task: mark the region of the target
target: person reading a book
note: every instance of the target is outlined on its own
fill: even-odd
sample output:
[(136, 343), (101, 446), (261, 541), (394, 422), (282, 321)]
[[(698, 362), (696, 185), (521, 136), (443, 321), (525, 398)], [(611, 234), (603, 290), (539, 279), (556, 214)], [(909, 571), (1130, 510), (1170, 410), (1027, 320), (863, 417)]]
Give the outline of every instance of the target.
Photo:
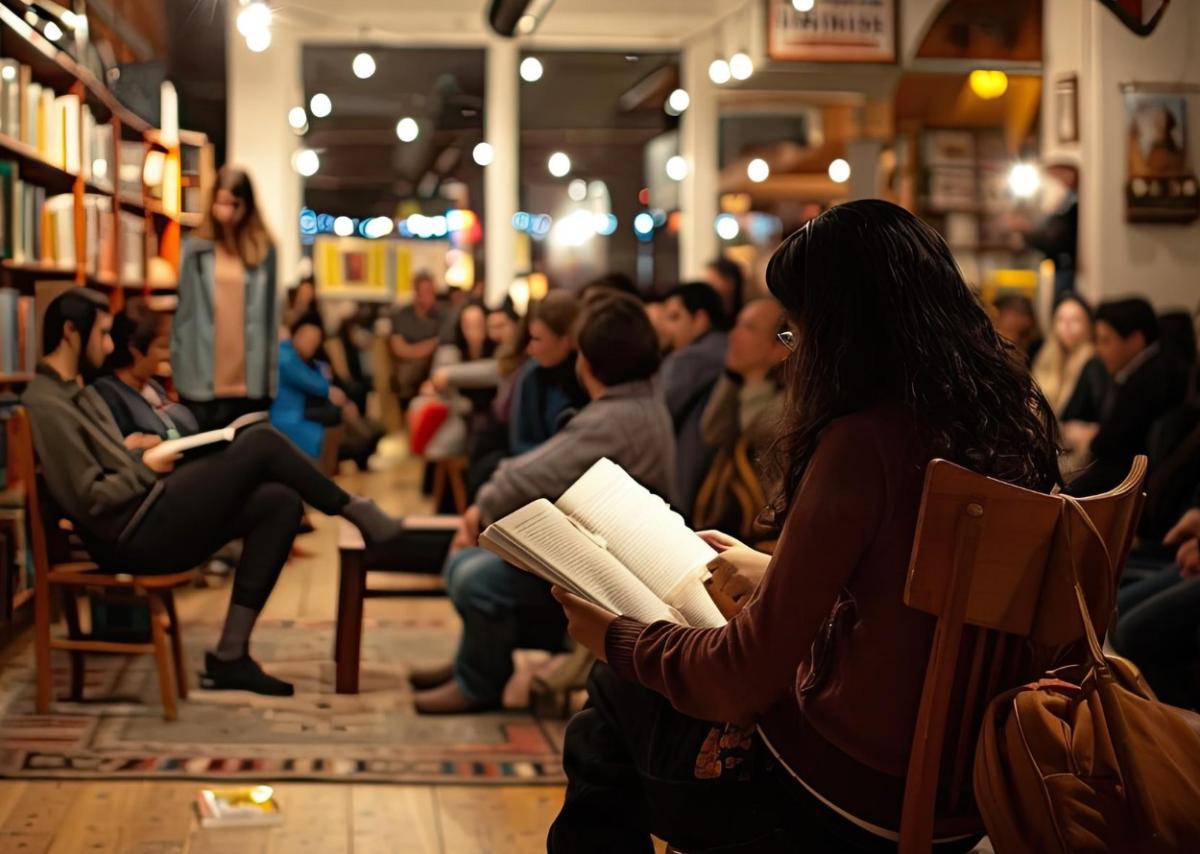
[(128, 447), (147, 449), (162, 441), (199, 433), (198, 421), (187, 407), (171, 399), (156, 378), (169, 358), (170, 315), (154, 310), (143, 300), (135, 300), (128, 303), (122, 312), (114, 317), (112, 328), (113, 351), (105, 362), (101, 377), (92, 385), (107, 405)]
[(262, 219), (251, 179), (245, 171), (226, 165), (218, 174), (204, 222), (183, 244), (178, 276), (178, 305), (171, 333), (172, 380), (182, 400), (196, 416), (202, 430), (219, 429), (247, 412), (267, 411), (276, 388), (280, 309), (276, 285), (275, 252), (271, 237)]
[(463, 621), (463, 634), (453, 663), (412, 674), (418, 711), (425, 713), (458, 713), (499, 708), (506, 683), (513, 672), (512, 652), (519, 647), (559, 651), (565, 638), (562, 612), (550, 595), (550, 584), (475, 546), (483, 527), (538, 498), (557, 498), (596, 462), (606, 456), (659, 495), (671, 497), (674, 472), (674, 439), (670, 415), (651, 382), (658, 364), (657, 339), (643, 308), (633, 300), (614, 298), (596, 303), (582, 315), (577, 334), (579, 379), (592, 399), (563, 429), (534, 450), (504, 461), (478, 494), (476, 503), (467, 510), (445, 573), (447, 592)]
[[(563, 744), (568, 793), (547, 840), (550, 852), (652, 852), (651, 833), (686, 851), (895, 851), (905, 777), (935, 619), (904, 604), (903, 594), (927, 463), (937, 456), (1025, 488), (1047, 492), (1058, 482), (1056, 431), (1052, 409), (967, 286), (944, 239), (906, 210), (878, 199), (836, 205), (785, 240), (769, 261), (767, 285), (786, 310), (796, 349), (788, 359), (789, 400), (779, 446), (782, 488), (773, 508), (784, 527), (772, 558), (723, 537), (707, 537), (722, 552), (715, 563), (762, 574), (725, 626), (632, 619), (556, 588), (574, 638), (607, 663), (594, 667), (589, 686), (591, 706), (570, 721)], [(951, 842), (964, 851), (973, 840)]]
[(263, 672), (249, 654), (250, 634), (287, 558), (300, 519), (302, 501), (329, 515), (341, 515), (361, 530), (368, 548), (379, 550), (394, 546), (402, 533), (402, 522), (383, 513), (373, 502), (351, 496), (327, 478), (283, 435), (263, 423), (243, 429), (226, 445), (175, 469), (178, 456), (154, 454), (171, 443), (147, 450), (127, 448), (107, 406), (94, 389), (80, 385), (81, 367), (98, 368), (114, 349), (110, 334), (113, 320), (102, 295), (84, 288), (74, 288), (60, 295), (47, 307), (43, 328), (44, 358), (24, 395), (46, 488), (61, 514), (70, 519), (93, 559), (104, 569), (134, 574), (178, 572), (198, 565), (227, 542), (242, 537), (244, 545), (234, 579), (231, 601), (216, 648), (207, 654), (200, 687), (290, 696), (293, 686)]

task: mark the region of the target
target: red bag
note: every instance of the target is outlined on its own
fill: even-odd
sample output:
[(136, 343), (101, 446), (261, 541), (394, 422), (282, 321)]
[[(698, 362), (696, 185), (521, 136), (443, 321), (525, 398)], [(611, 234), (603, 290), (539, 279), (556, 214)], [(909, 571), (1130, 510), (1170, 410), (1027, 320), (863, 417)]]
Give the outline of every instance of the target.
[(417, 455), (422, 455), (431, 440), (448, 418), (451, 409), (446, 403), (437, 399), (428, 399), (409, 408), (408, 417), (410, 450)]

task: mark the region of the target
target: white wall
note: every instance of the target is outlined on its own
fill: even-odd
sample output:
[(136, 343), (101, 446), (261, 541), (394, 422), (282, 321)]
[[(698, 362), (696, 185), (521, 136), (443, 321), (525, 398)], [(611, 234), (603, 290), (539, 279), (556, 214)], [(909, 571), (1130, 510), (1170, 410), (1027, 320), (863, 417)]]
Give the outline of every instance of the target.
[[(1080, 290), (1094, 301), (1135, 293), (1146, 294), (1160, 308), (1195, 308), (1200, 301), (1200, 222), (1183, 225), (1126, 223), (1125, 218), (1126, 124), (1121, 84), (1131, 82), (1200, 84), (1200, 2), (1171, 3), (1153, 35), (1141, 38), (1127, 29), (1114, 15), (1094, 0), (1054, 0), (1045, 4), (1045, 84), (1042, 127), (1044, 159), (1079, 162), (1081, 171), (1080, 204)], [(1059, 76), (1075, 72), (1079, 78), (1080, 144), (1059, 145), (1055, 136), (1054, 85)], [(1200, 175), (1200, 90), (1187, 96), (1189, 133), (1188, 152), (1192, 171)]]

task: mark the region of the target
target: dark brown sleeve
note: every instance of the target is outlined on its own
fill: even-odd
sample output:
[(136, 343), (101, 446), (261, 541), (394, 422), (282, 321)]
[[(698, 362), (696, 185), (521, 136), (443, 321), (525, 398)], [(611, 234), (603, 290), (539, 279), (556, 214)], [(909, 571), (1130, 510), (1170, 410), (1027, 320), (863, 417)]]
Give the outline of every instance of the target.
[(801, 484), (762, 584), (739, 615), (722, 628), (690, 628), (666, 622), (644, 625), (624, 617), (611, 624), (606, 637), (606, 656), (617, 672), (666, 696), (679, 711), (701, 719), (741, 724), (751, 723), (786, 691), (794, 687), (797, 668), (807, 656), (817, 632), (874, 539), (888, 505), (886, 467), (873, 426), (864, 416), (836, 421), (823, 436)]

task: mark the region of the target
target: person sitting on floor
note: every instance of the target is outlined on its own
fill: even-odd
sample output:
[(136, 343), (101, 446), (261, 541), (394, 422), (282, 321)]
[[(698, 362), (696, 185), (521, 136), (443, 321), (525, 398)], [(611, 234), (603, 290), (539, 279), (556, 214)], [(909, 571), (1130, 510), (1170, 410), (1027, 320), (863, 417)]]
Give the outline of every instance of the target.
[(503, 462), (466, 513), (445, 573), (447, 593), (463, 621), (463, 632), (453, 664), (412, 674), (419, 713), (462, 713), (498, 708), (513, 668), (512, 652), (519, 647), (560, 651), (566, 626), (545, 582), (476, 547), (481, 529), (539, 497), (555, 500), (599, 459), (609, 457), (652, 491), (670, 499), (674, 469), (674, 440), (670, 416), (650, 381), (658, 365), (656, 336), (640, 304), (623, 297), (596, 303), (585, 312), (578, 334), (578, 371), (592, 401), (557, 434), (535, 450)]
[[(834, 206), (785, 240), (770, 260), (766, 281), (800, 336), (788, 370), (792, 400), (781, 435), (782, 488), (773, 508), (784, 526), (773, 558), (713, 536), (723, 551), (715, 563), (739, 568), (755, 581), (739, 612), (722, 628), (695, 628), (664, 621), (645, 626), (557, 590), (573, 637), (607, 663), (595, 665), (588, 687), (591, 706), (570, 721), (564, 741), (565, 803), (548, 836), (549, 852), (651, 852), (651, 832), (684, 851), (894, 851), (910, 751), (936, 620), (902, 601), (928, 462), (939, 457), (1029, 489), (1048, 491), (1059, 479), (1052, 409), (970, 292), (944, 239), (907, 210), (871, 199)], [(965, 851), (975, 840), (955, 841)]]
[(664, 301), (664, 324), (669, 334), (672, 351), (663, 361), (660, 377), (661, 388), (675, 425), (678, 452), (677, 457), (676, 492), (684, 516), (690, 517), (697, 494), (713, 460), (713, 449), (704, 442), (701, 432), (701, 422), (703, 411), (724, 369), (727, 344), (726, 317), (720, 295), (708, 284), (695, 282), (680, 285), (669, 292)]
[(92, 386), (106, 403), (128, 447), (134, 449), (145, 446), (149, 436), (161, 440), (178, 438), (199, 432), (198, 421), (187, 407), (170, 399), (165, 389), (155, 378), (169, 358), (170, 315), (152, 310), (143, 300), (128, 303), (122, 313), (114, 317), (111, 335), (114, 343), (113, 352), (105, 362), (104, 373)]
[[(704, 442), (717, 453), (693, 510), (693, 523), (698, 528), (716, 528), (743, 537), (758, 538), (755, 521), (769, 491), (764, 488), (764, 473), (759, 462), (777, 433), (783, 411), (785, 392), (782, 382), (782, 365), (790, 350), (780, 335), (786, 323), (783, 307), (774, 298), (756, 298), (746, 303), (729, 335), (724, 374), (718, 382), (703, 412), (700, 426)], [(757, 506), (743, 508), (742, 489), (761, 500)]]
[(352, 408), (346, 396), (314, 362), (324, 340), (324, 331), (321, 317), (313, 311), (294, 319), (291, 328), (291, 338), (280, 345), (277, 395), (270, 408), (270, 423), (312, 458), (320, 459), (326, 427), (341, 423), (344, 410)]
[(244, 538), (244, 546), (234, 579), (231, 601), (216, 648), (206, 654), (200, 687), (291, 696), (293, 686), (265, 673), (249, 654), (250, 634), (287, 558), (300, 519), (302, 501), (327, 514), (343, 516), (361, 531), (369, 548), (378, 551), (397, 546), (403, 523), (383, 513), (373, 502), (351, 496), (324, 476), (281, 434), (265, 424), (248, 427), (226, 446), (175, 468), (178, 457), (143, 457), (148, 446), (130, 451), (100, 394), (80, 384), (81, 368), (98, 369), (114, 348), (110, 333), (113, 320), (103, 296), (84, 288), (74, 288), (55, 298), (46, 309), (42, 339), (45, 356), (23, 395), (47, 491), (60, 512), (72, 521), (91, 557), (103, 568), (130, 574), (176, 573), (197, 566), (230, 540)]
[(1186, 395), (1187, 377), (1178, 364), (1161, 350), (1159, 321), (1151, 305), (1141, 297), (1103, 303), (1096, 313), (1096, 351), (1114, 382), (1103, 405), (1099, 423), (1076, 432), (1075, 441), (1089, 449), (1093, 464), (1069, 483), (1069, 493), (1079, 496), (1099, 494), (1118, 485), (1128, 471), (1135, 456), (1147, 453), (1152, 426), (1158, 419), (1183, 402)]

